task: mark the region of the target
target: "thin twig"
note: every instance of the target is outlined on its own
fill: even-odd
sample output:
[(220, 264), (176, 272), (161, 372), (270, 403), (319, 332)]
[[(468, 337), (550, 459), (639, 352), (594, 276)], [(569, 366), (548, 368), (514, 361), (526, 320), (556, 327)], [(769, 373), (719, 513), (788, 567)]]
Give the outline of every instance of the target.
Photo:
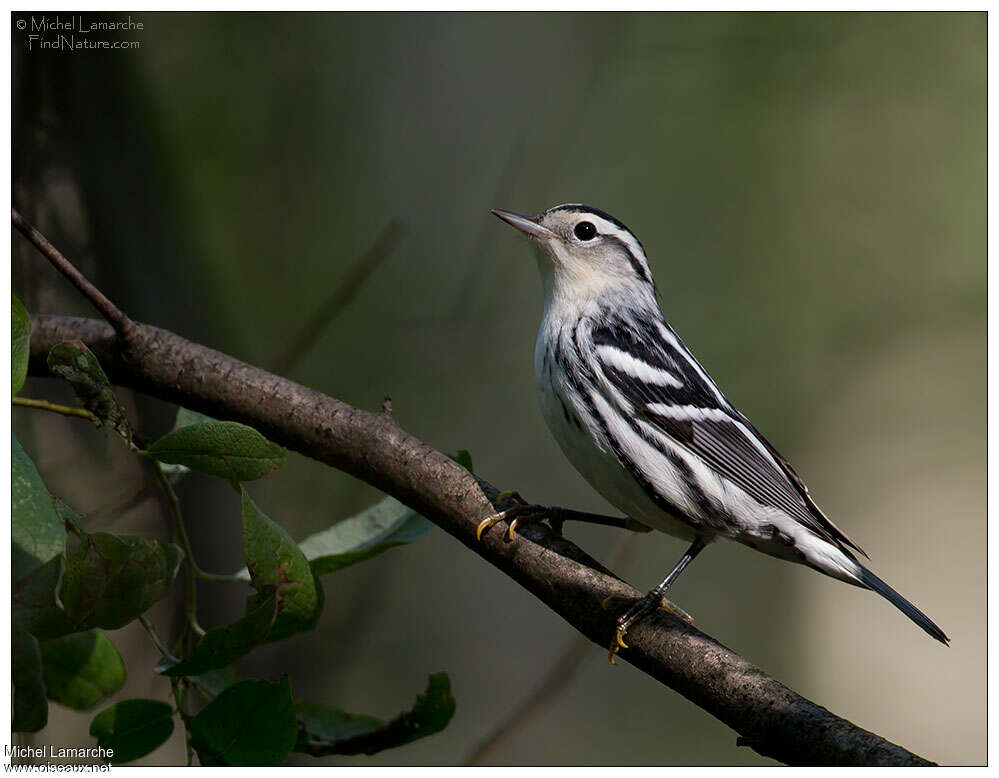
[(200, 636), (206, 634), (197, 621), (197, 584), (192, 547), (184, 523), (179, 500), (169, 481), (163, 472), (159, 462), (154, 462), (154, 468), (158, 483), (168, 498), (169, 511), (174, 522), (176, 533), (186, 557), (187, 583), (187, 595), (186, 612), (188, 625)]
[(54, 403), (42, 399), (38, 399), (21, 397), (12, 397), (12, 405), (17, 406), (39, 409), (68, 416), (73, 416), (86, 419), (99, 424), (98, 418), (92, 413), (86, 409), (67, 406)]
[(169, 653), (154, 626), (148, 618), (148, 617), (143, 614), (138, 617), (139, 621), (149, 635), (155, 646), (163, 656), (169, 656)]
[(74, 518), (74, 517), (68, 514), (60, 514), (67, 531), (71, 532), (81, 541), (85, 541), (87, 536), (87, 535)]
[[(240, 583), (245, 581), (236, 574), (218, 574), (205, 571), (197, 564), (194, 558), (191, 544), (183, 521), (179, 499), (158, 461), (155, 468), (157, 475), (157, 481), (167, 494), (170, 504), (172, 517), (174, 521), (187, 558), (186, 560), (195, 577), (212, 582)], [(193, 626), (200, 634), (204, 634), (195, 619)]]
[[(582, 634), (577, 633), (571, 639), (563, 652), (554, 662), (550, 671), (527, 697), (488, 735), (481, 741), (467, 758), (462, 766), (478, 766), (484, 764), (488, 756), (521, 731), (543, 710), (552, 704), (576, 673), (591, 644)], [(638, 535), (630, 534), (619, 539), (608, 561), (608, 568), (624, 574), (638, 550)]]
[(344, 311), (363, 284), (379, 265), (394, 251), (402, 236), (403, 230), (400, 222), (394, 219), (385, 228), (365, 254), (360, 258), (309, 321), (304, 325), (286, 350), (276, 359), (273, 372), (283, 375), (287, 373), (315, 343), (329, 324)]
[(193, 765), (193, 749), (191, 741), (190, 732), (188, 728), (188, 717), (186, 711), (186, 705), (187, 691), (186, 687), (182, 688), (181, 678), (177, 677), (171, 677), (171, 687), (177, 711), (185, 728), (185, 739), (187, 766)]
[(98, 289), (60, 252), (31, 224), (25, 220), (17, 210), (12, 208), (12, 224), (68, 279), (76, 286), (120, 336), (125, 337), (131, 328), (131, 320)]

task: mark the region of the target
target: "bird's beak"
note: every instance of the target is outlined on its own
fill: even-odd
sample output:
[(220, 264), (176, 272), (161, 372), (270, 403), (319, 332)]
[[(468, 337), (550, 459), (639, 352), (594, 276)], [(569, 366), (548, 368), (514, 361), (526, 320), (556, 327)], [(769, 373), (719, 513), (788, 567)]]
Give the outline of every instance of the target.
[(511, 211), (500, 209), (492, 209), (491, 213), (520, 231), (535, 239), (542, 240), (548, 240), (556, 237), (556, 234), (547, 228), (540, 225), (535, 220), (528, 217)]

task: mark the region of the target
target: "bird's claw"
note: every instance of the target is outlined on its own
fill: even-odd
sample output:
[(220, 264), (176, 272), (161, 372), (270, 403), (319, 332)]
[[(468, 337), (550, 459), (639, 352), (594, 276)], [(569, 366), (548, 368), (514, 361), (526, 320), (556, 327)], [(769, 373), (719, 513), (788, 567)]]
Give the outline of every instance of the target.
[(503, 491), (498, 494), (494, 502), (498, 503), (509, 499), (514, 501), (519, 505), (528, 505), (529, 503), (522, 497), (518, 491), (512, 490), (508, 491)]
[(499, 493), (493, 503), (500, 503), (506, 500), (511, 500), (517, 503), (514, 507), (496, 513), (482, 520), (477, 526), (476, 535), (477, 540), (481, 540), (482, 534), (499, 521), (510, 520), (507, 536), (512, 542), (515, 538), (516, 530), (519, 525), (544, 521), (549, 517), (549, 509), (543, 506), (528, 503), (517, 491), (505, 491)]
[(476, 532), (476, 539), (480, 540), (483, 533), (492, 526), (503, 519), (503, 514), (494, 514), (484, 519), (478, 524)]
[(609, 610), (619, 604), (630, 604), (629, 608), (623, 615), (618, 618), (614, 639), (611, 643), (609, 650), (609, 660), (612, 665), (616, 665), (615, 656), (621, 648), (626, 649), (630, 647), (625, 641), (625, 636), (630, 628), (658, 607), (660, 607), (688, 624), (694, 623), (692, 617), (684, 610), (663, 596), (657, 601), (648, 595), (637, 599), (616, 595), (612, 595), (602, 600), (601, 607), (605, 610)]
[(616, 662), (615, 657), (621, 648), (627, 649), (630, 646), (625, 642), (624, 637), (627, 631), (627, 627), (623, 625), (619, 624), (615, 633), (615, 637), (610, 646), (608, 657), (610, 664), (616, 666)]

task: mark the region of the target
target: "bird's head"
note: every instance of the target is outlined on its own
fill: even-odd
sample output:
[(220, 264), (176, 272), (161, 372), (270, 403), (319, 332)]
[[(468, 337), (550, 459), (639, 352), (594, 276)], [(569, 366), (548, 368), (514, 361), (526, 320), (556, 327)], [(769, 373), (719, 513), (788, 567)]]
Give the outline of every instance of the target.
[(564, 204), (550, 208), (533, 218), (505, 210), (492, 210), (493, 214), (533, 239), (540, 246), (539, 265), (547, 294), (590, 298), (612, 293), (655, 297), (655, 288), (643, 245), (624, 224), (604, 211), (583, 204)]

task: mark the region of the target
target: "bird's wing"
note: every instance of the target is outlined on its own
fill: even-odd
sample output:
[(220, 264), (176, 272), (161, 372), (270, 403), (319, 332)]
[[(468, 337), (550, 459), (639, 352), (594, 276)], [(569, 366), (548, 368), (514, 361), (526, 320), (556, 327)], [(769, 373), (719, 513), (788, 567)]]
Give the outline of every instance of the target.
[(768, 441), (724, 397), (707, 374), (665, 322), (653, 322), (654, 331), (635, 322), (617, 322), (603, 324), (592, 332), (594, 365), (611, 389), (619, 395), (637, 416), (684, 447), (715, 472), (741, 489), (761, 504), (780, 509), (823, 539), (864, 552), (824, 516), (793, 469)]
[(773, 458), (796, 488), (812, 514), (828, 534), (833, 536), (840, 543), (858, 552), (865, 557), (869, 558), (866, 552), (857, 544), (853, 541), (828, 518), (812, 498), (806, 485), (793, 467), (766, 438), (761, 435), (745, 416), (740, 413), (739, 417), (750, 432), (766, 447)]

